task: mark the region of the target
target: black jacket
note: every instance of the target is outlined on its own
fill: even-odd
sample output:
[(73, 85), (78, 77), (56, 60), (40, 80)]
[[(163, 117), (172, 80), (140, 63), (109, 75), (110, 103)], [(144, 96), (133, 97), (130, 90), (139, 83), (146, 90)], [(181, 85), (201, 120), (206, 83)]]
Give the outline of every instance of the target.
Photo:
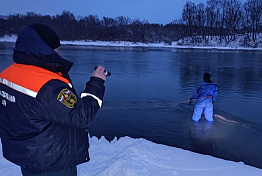
[(74, 89), (70, 85), (71, 81), (68, 75), (68, 72), (72, 65), (72, 63), (64, 59), (54, 52), (38, 35), (29, 25), (18, 37), (14, 51), (13, 59), (15, 63), (0, 74), (0, 114), (0, 133), (3, 149), (3, 154), (5, 158), (14, 163), (33, 173), (45, 173), (64, 169), (85, 162), (89, 160), (88, 150), (89, 149), (87, 127), (94, 118), (100, 107), (97, 99), (102, 100), (105, 91), (104, 80), (93, 77), (87, 82), (86, 87), (83, 93), (88, 93), (83, 98), (78, 97)]

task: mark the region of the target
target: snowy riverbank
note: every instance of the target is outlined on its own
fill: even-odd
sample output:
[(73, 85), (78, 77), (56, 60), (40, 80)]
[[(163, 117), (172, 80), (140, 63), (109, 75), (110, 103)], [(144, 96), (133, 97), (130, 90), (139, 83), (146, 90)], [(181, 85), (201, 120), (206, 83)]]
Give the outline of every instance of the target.
[[(95, 136), (90, 139), (90, 156), (91, 160), (87, 163), (82, 164), (78, 166), (78, 176), (174, 176), (172, 175), (181, 176), (262, 176), (262, 169), (257, 168), (245, 165), (239, 161), (239, 163), (220, 159), (206, 155), (202, 155), (181, 149), (153, 143), (144, 139), (135, 139), (128, 137), (124, 137), (117, 140), (115, 139), (109, 143), (104, 137), (98, 140)], [(0, 176), (22, 176), (19, 167), (5, 160), (1, 154), (0, 159)], [(0, 154), (2, 151), (0, 148)]]
[[(190, 42), (185, 39), (183, 44), (181, 41), (173, 42), (169, 44), (163, 42), (159, 43), (146, 43), (136, 42), (136, 43), (124, 41), (93, 41), (89, 40), (71, 41), (61, 41), (62, 46), (63, 45), (69, 45), (90, 46), (103, 46), (124, 47), (154, 47), (175, 48), (184, 48), (191, 49), (189, 48), (200, 49), (205, 49), (226, 50), (254, 50), (254, 51), (258, 50), (262, 50), (262, 47), (253, 48), (251, 47), (241, 47), (239, 43), (240, 39), (235, 42), (232, 42), (226, 45), (225, 43), (218, 44), (215, 40), (209, 42), (208, 46), (204, 45), (203, 43), (199, 43), (194, 45), (187, 43)], [(4, 37), (0, 37), (0, 42), (15, 42), (17, 38), (17, 36), (15, 35), (9, 36), (5, 35)]]

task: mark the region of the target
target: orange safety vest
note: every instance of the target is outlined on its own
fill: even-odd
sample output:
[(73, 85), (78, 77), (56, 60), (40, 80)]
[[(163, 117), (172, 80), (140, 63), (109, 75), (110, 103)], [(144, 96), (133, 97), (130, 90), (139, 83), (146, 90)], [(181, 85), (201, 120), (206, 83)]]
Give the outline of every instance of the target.
[(14, 63), (3, 71), (0, 75), (0, 83), (4, 84), (13, 89), (20, 92), (35, 98), (41, 87), (49, 81), (53, 79), (57, 79), (62, 81), (69, 85), (71, 88), (72, 86), (68, 80), (60, 75), (59, 73), (55, 73), (37, 66), (20, 64)]

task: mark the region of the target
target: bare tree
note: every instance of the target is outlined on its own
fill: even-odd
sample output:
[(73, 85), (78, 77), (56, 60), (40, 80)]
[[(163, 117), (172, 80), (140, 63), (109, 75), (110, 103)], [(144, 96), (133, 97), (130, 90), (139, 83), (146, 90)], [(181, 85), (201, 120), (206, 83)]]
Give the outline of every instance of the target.
[(187, 1), (183, 8), (182, 15), (182, 19), (185, 23), (187, 25), (191, 27), (191, 26), (195, 25), (194, 22), (195, 22), (196, 14), (196, 7), (195, 3), (191, 2), (192, 1)]
[(117, 25), (118, 24), (117, 20), (116, 20), (112, 18), (107, 17), (103, 17), (102, 25), (104, 25), (106, 27), (112, 27)]
[[(223, 26), (223, 6), (221, 6), (221, 0), (208, 0), (207, 3), (206, 11), (207, 15), (207, 28), (208, 26), (210, 30), (209, 31), (211, 38), (211, 40), (214, 35), (217, 35), (217, 31), (214, 30), (216, 30), (220, 27)], [(222, 10), (222, 14), (221, 12)]]
[(118, 16), (117, 18), (116, 16), (116, 20), (119, 26), (126, 26), (130, 24), (131, 24), (132, 20), (130, 18), (122, 16)]
[(196, 8), (196, 17), (195, 21), (196, 20), (195, 24), (198, 26), (201, 31), (200, 31), (202, 34), (202, 38), (205, 39), (206, 35), (205, 27), (206, 23), (206, 16), (205, 5), (202, 3), (201, 3), (197, 5)]
[(259, 31), (261, 25), (262, 7), (262, 0), (249, 0), (243, 4), (246, 17), (246, 25), (249, 30), (251, 30), (247, 32), (251, 32), (253, 42), (257, 41), (256, 40), (256, 36)]
[(226, 8), (225, 21), (225, 26), (230, 35), (235, 39), (235, 33), (236, 30), (241, 28), (240, 24), (241, 22), (243, 13), (241, 8), (242, 6), (241, 2), (238, 0), (225, 0), (224, 3)]

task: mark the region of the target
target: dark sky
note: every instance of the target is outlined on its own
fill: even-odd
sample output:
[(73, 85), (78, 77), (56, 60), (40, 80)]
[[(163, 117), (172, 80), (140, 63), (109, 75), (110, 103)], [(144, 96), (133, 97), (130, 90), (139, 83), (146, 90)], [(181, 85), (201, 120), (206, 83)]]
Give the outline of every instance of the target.
[[(188, 0), (0, 0), (0, 15), (5, 15), (17, 13), (25, 14), (27, 12), (35, 12), (38, 14), (47, 15), (52, 15), (61, 14), (63, 10), (68, 10), (73, 13), (76, 17), (78, 16), (97, 15), (101, 20), (103, 16), (114, 18), (118, 16), (123, 16), (128, 17), (132, 19), (148, 20), (149, 23), (159, 23), (166, 24), (181, 17), (183, 7)], [(202, 2), (202, 3), (206, 4), (207, 0), (191, 0), (192, 3), (193, 1), (196, 5)]]

